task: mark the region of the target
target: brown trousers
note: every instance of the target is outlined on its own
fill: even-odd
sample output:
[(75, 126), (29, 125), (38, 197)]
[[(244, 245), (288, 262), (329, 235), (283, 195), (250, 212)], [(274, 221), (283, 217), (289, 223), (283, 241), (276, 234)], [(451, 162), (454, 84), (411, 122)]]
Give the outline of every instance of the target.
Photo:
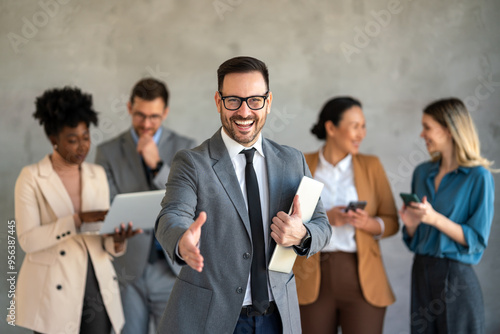
[(364, 299), (359, 282), (357, 267), (357, 253), (333, 252), (321, 253), (321, 285), (318, 299), (312, 304), (300, 306), (302, 328), (303, 334), (328, 334), (337, 333), (339, 326), (342, 330), (342, 334), (381, 334), (383, 330), (383, 324), (386, 308), (373, 306)]

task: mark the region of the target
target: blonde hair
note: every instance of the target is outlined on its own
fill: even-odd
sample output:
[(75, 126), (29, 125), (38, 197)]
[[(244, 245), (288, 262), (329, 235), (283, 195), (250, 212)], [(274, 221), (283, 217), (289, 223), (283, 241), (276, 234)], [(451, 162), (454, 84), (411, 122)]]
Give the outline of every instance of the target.
[[(455, 150), (455, 156), (459, 166), (470, 167), (482, 166), (491, 171), (498, 172), (500, 171), (491, 169), (493, 163), (480, 155), (480, 144), (474, 124), (469, 112), (463, 102), (456, 98), (450, 98), (433, 102), (424, 109), (424, 113), (433, 117), (436, 121), (449, 130), (452, 136)], [(432, 155), (432, 161), (436, 161), (442, 158), (440, 153), (436, 153)]]

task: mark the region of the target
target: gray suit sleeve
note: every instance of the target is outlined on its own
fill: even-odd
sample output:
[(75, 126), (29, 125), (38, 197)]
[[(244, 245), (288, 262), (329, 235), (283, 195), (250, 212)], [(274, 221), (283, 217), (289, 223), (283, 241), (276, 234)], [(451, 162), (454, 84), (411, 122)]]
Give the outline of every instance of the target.
[(106, 176), (108, 181), (110, 194), (110, 202), (112, 201), (115, 196), (118, 192), (116, 185), (116, 183), (111, 170), (107, 156), (103, 151), (102, 147), (98, 146), (96, 151), (95, 162), (97, 164), (101, 165), (104, 169), (106, 173)]
[(185, 264), (175, 255), (175, 249), (177, 244), (181, 237), (193, 222), (197, 214), (196, 210), (197, 204), (197, 174), (194, 162), (191, 158), (188, 151), (180, 151), (175, 157), (171, 167), (170, 175), (166, 187), (166, 194), (161, 204), (162, 208), (156, 221), (155, 228), (155, 234), (157, 239), (173, 260), (180, 264)]

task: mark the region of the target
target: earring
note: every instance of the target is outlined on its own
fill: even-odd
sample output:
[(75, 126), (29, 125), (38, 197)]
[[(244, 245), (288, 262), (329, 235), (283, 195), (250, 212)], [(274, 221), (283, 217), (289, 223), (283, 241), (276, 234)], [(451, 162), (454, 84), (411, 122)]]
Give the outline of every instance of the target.
[(57, 152), (58, 146), (57, 144), (56, 144), (53, 145), (54, 150), (56, 150)]

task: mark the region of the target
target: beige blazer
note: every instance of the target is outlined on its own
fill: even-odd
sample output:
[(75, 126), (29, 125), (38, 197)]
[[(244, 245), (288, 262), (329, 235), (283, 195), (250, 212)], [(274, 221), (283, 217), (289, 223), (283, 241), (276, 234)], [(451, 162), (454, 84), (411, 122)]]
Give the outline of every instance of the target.
[[(359, 200), (367, 201), (366, 210), (370, 216), (379, 216), (384, 222), (386, 228), (382, 237), (394, 235), (399, 229), (397, 211), (391, 189), (382, 165), (377, 157), (368, 155), (356, 154), (353, 158), (354, 180)], [(358, 265), (358, 271), (361, 288), (366, 301), (375, 306), (384, 307), (394, 303), (395, 298), (386, 275), (378, 242), (372, 235), (360, 230), (356, 230), (355, 235), (357, 247)], [(307, 305), (317, 300), (319, 294), (321, 274), (320, 269), (320, 257), (319, 253), (308, 259), (304, 257), (298, 257), (293, 269), (296, 278), (299, 301), (300, 305)], [(319, 152), (304, 155), (313, 176), (317, 167), (319, 159)]]
[[(79, 235), (75, 228), (73, 216), (74, 210), (71, 200), (61, 180), (53, 169), (49, 156), (45, 156), (40, 162), (23, 168), (17, 180), (15, 188), (15, 214), (18, 240), (19, 244), (26, 254), (17, 279), (16, 296), (16, 325), (28, 328), (35, 331), (46, 333), (79, 333), (86, 277), (88, 253), (94, 266), (104, 304), (115, 332), (119, 333), (123, 326), (124, 320), (117, 278), (112, 263), (111, 254), (115, 255), (112, 237), (104, 238), (98, 235)], [(81, 167), (82, 192), (81, 197), (81, 211), (104, 210), (109, 209), (109, 191), (105, 173), (102, 167), (93, 164), (83, 163)]]

